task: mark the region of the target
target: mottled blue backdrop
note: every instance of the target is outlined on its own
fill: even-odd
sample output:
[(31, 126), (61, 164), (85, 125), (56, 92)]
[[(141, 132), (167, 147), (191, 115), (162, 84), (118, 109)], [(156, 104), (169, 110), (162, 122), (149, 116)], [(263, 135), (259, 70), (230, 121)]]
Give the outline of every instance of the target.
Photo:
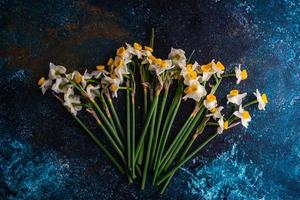
[[(298, 0), (263, 0), (227, 1), (223, 0), (199, 1), (179, 1), (175, 0), (155, 1), (74, 1), (62, 0), (34, 1), (0, 0), (0, 199), (192, 199), (300, 199), (300, 61), (300, 4)], [(189, 52), (196, 50), (194, 58), (202, 64), (214, 58), (222, 60), (229, 69), (238, 63), (244, 63), (249, 71), (249, 79), (238, 87), (243, 90), (252, 91), (259, 88), (268, 94), (270, 102), (265, 113), (252, 109), (253, 122), (247, 130), (239, 127), (221, 136), (214, 141), (191, 162), (185, 165), (177, 174), (164, 195), (160, 196), (154, 188), (147, 187), (145, 191), (140, 191), (138, 185), (127, 185), (127, 180), (116, 171), (105, 157), (50, 94), (42, 96), (36, 84), (39, 77), (47, 73), (48, 65), (50, 61), (78, 69), (91, 68), (97, 64), (102, 63), (113, 53), (115, 48), (127, 41), (147, 42), (151, 26), (156, 30), (155, 50), (160, 55), (166, 55), (171, 47), (182, 48)], [(223, 90), (229, 91), (229, 86)]]

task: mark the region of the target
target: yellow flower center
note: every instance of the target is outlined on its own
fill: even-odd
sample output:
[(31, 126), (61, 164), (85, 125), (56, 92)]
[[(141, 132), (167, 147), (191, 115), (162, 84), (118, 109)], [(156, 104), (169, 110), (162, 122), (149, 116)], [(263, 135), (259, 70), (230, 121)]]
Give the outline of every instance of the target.
[(113, 58), (109, 58), (108, 62), (107, 63), (108, 67), (109, 66), (113, 65), (114, 61)]
[(211, 102), (216, 101), (216, 96), (212, 94), (208, 94), (210, 95), (207, 95), (206, 100), (207, 98), (207, 101)]
[(229, 125), (228, 121), (225, 121), (223, 125), (224, 130), (227, 130)]
[(215, 113), (217, 109), (215, 107), (210, 110), (211, 113)]
[(230, 96), (237, 96), (239, 94), (239, 90), (233, 89), (235, 90), (231, 90), (230, 92)]
[(219, 61), (216, 63), (216, 67), (221, 70), (224, 71), (225, 69), (224, 65)]
[(194, 70), (192, 68), (192, 64), (187, 64), (186, 69), (187, 67), (188, 72), (190, 70)]
[(39, 87), (40, 86), (44, 84), (45, 82), (45, 78), (43, 77), (41, 77), (38, 82)]
[(140, 51), (141, 49), (142, 51), (142, 46), (140, 44), (136, 43), (134, 43), (133, 46), (135, 49)]
[(74, 78), (75, 82), (79, 84), (81, 81), (82, 83), (82, 76), (79, 72), (77, 73), (76, 73)]
[(208, 72), (212, 71), (212, 65), (210, 62), (209, 64), (203, 65), (201, 65), (201, 68), (202, 72)]
[(187, 94), (192, 93), (197, 91), (198, 87), (198, 85), (196, 84), (194, 84), (190, 86), (186, 88), (185, 88), (184, 92)]
[(197, 77), (197, 73), (194, 71), (188, 71), (187, 74), (190, 80), (195, 80)]
[(96, 68), (98, 71), (101, 71), (105, 69), (105, 66), (103, 65), (97, 65)]
[(242, 118), (245, 119), (249, 119), (250, 117), (250, 115), (248, 111), (244, 111), (242, 114)]
[(121, 57), (123, 57), (125, 55), (126, 51), (124, 47), (121, 47), (117, 49), (117, 55)]
[(152, 53), (153, 52), (153, 48), (152, 48), (148, 46), (144, 46), (144, 49)]
[(262, 101), (267, 104), (268, 103), (268, 99), (266, 94), (262, 94), (261, 98), (262, 96)]
[(244, 70), (241, 71), (241, 76), (242, 80), (243, 80), (247, 79), (248, 75), (247, 72), (248, 71), (244, 69)]
[(118, 86), (115, 84), (111, 84), (110, 89), (110, 90), (114, 92), (118, 90)]
[(117, 77), (118, 76), (114, 73), (113, 73), (109, 76), (113, 79), (116, 79)]
[(159, 65), (160, 65), (161, 68), (165, 68), (167, 66), (167, 62), (162, 60)]
[(124, 64), (124, 63), (123, 59), (116, 59), (114, 62), (114, 66), (118, 68), (123, 66)]
[(158, 62), (155, 60), (157, 60), (155, 56), (152, 55), (148, 57), (153, 63), (154, 63)]

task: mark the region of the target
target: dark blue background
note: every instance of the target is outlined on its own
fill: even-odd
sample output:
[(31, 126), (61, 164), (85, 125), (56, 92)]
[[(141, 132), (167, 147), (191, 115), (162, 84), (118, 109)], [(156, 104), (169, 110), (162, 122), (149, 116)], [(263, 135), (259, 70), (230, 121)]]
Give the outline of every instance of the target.
[[(222, 60), (226, 67), (231, 69), (238, 63), (245, 64), (249, 72), (249, 79), (241, 84), (238, 88), (250, 92), (258, 88), (268, 93), (270, 103), (264, 113), (251, 109), (253, 121), (247, 130), (240, 127), (226, 133), (215, 140), (195, 159), (180, 170), (161, 199), (300, 199), (300, 107), (299, 103), (300, 83), (299, 51), (300, 41), (300, 4), (298, 0), (284, 1), (257, 1), (253, 0), (237, 1), (216, 0), (212, 1), (105, 1), (34, 1), (0, 0), (0, 195), (1, 199), (155, 199), (160, 197), (155, 189), (147, 187), (145, 191), (140, 191), (138, 185), (127, 185), (126, 179), (115, 170), (104, 156), (50, 94), (42, 96), (36, 84), (39, 77), (47, 73), (49, 61), (67, 66), (71, 69), (91, 69), (97, 64), (105, 62), (115, 49), (124, 43), (138, 41), (145, 44), (148, 40), (150, 28), (154, 27), (156, 31), (155, 51), (161, 56), (166, 56), (171, 47), (186, 49), (188, 54), (195, 48), (194, 59), (205, 64), (213, 58)], [(223, 92), (228, 92), (232, 85), (222, 88)], [(179, 117), (176, 121), (183, 121), (184, 117)], [(116, 102), (122, 106), (122, 99)]]

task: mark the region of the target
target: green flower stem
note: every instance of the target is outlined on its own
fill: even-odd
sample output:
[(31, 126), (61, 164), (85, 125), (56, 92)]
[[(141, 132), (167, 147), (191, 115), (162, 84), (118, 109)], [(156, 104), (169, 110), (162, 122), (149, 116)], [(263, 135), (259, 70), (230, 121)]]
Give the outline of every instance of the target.
[(104, 110), (105, 110), (106, 115), (112, 127), (115, 131), (116, 133), (117, 131), (117, 130), (114, 123), (112, 116), (110, 112), (107, 104), (104, 98), (103, 92), (100, 92), (100, 96), (99, 97)]
[[(126, 92), (126, 121), (127, 127), (126, 125), (127, 133), (127, 160), (128, 158), (127, 166), (130, 172), (132, 172), (132, 166), (131, 155), (132, 157), (131, 150), (131, 132), (131, 121), (130, 123), (131, 118), (130, 97), (130, 92), (128, 89)], [(126, 85), (127, 83), (127, 87), (129, 87), (130, 81), (131, 80), (127, 80)]]
[(104, 122), (105, 124), (108, 128), (110, 132), (113, 136), (116, 141), (117, 145), (120, 147), (121, 151), (124, 151), (125, 150), (124, 146), (117, 133), (114, 129), (110, 124), (110, 123), (103, 112), (102, 111), (99, 106), (95, 101), (91, 101), (91, 102), (100, 116)]
[(222, 78), (231, 77), (236, 77), (236, 74), (225, 74), (221, 76)]
[(135, 154), (135, 158), (133, 159), (137, 159), (140, 153), (143, 141), (144, 141), (146, 133), (147, 133), (150, 122), (153, 114), (158, 102), (160, 91), (161, 90), (157, 90), (154, 96), (153, 102), (152, 102), (148, 113), (143, 127), (141, 135), (138, 142)]
[(154, 28), (152, 28), (151, 31), (150, 41), (149, 45), (152, 49), (154, 46), (154, 41), (155, 35)]
[(203, 111), (204, 113), (204, 108), (203, 106), (197, 114), (196, 117), (192, 120), (191, 124), (183, 135), (180, 141), (172, 155), (171, 155), (169, 160), (163, 165), (160, 166), (161, 171), (164, 170), (164, 171), (168, 169), (172, 163), (178, 153), (184, 144), (190, 134), (193, 130), (199, 120), (202, 115)]
[(153, 182), (154, 184), (159, 171), (159, 168), (162, 156), (167, 139), (174, 120), (180, 105), (182, 98), (183, 84), (181, 80), (178, 84), (178, 87), (176, 93), (174, 97), (168, 113), (166, 119), (163, 129), (158, 147), (155, 161), (154, 166), (155, 164), (155, 169), (153, 178)]
[(115, 121), (119, 131), (120, 131), (122, 139), (124, 140), (125, 139), (125, 135), (124, 130), (122, 126), (118, 116), (116, 112), (115, 108), (113, 104), (113, 102), (110, 96), (109, 92), (107, 92), (105, 93), (108, 101), (108, 104), (112, 113), (114, 120)]
[(255, 99), (249, 102), (243, 106), (245, 108), (252, 105), (257, 103), (258, 102), (257, 99)]
[(169, 91), (169, 87), (167, 86), (166, 85), (164, 92), (163, 98), (161, 103), (161, 107), (159, 109), (159, 113), (157, 121), (156, 129), (154, 135), (153, 146), (150, 159), (150, 167), (153, 167), (156, 150), (158, 141), (159, 133), (161, 125), (163, 115)]
[(146, 155), (145, 163), (143, 173), (141, 188), (143, 190), (145, 187), (149, 165), (150, 155), (153, 142), (153, 138), (155, 127), (156, 115), (157, 111), (157, 107), (156, 107), (153, 114), (151, 122), (150, 134), (149, 135), (147, 148)]
[[(134, 178), (136, 177), (135, 172), (135, 159), (132, 158), (135, 158), (135, 94), (134, 90), (132, 90), (131, 95), (131, 148), (130, 153), (131, 151), (131, 155), (132, 177)], [(135, 87), (134, 85), (133, 87)]]
[(201, 150), (212, 140), (218, 135), (219, 135), (217, 131), (216, 133), (215, 133), (204, 141), (200, 146), (193, 151), (186, 157), (181, 161), (176, 164), (173, 169), (166, 174), (160, 179), (158, 180), (157, 185), (159, 185), (165, 181), (169, 177), (174, 173), (183, 165), (188, 161)]
[(105, 146), (106, 145), (102, 144), (100, 140), (90, 131), (78, 117), (72, 114), (72, 115), (75, 119), (86, 132), (91, 138), (98, 146), (106, 155), (109, 159), (116, 167), (123, 175), (125, 172), (125, 170), (123, 168), (113, 156)]

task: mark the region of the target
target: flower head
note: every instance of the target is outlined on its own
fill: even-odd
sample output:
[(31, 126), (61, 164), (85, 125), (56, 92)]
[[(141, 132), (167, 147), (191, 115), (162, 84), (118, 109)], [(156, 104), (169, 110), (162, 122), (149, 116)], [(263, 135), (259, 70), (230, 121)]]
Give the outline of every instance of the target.
[(90, 85), (87, 85), (86, 89), (86, 93), (89, 99), (90, 98), (92, 100), (94, 100), (97, 95), (99, 95), (99, 91), (100, 87), (99, 85), (93, 86), (92, 84), (88, 84)]
[(199, 102), (201, 98), (205, 96), (207, 93), (204, 86), (202, 85), (197, 81), (194, 82), (189, 86), (185, 88), (184, 92), (186, 95), (182, 98), (185, 100), (189, 98), (191, 98), (195, 100), (197, 102)]
[(194, 82), (199, 80), (200, 78), (197, 74), (196, 70), (195, 70), (198, 65), (198, 64), (196, 61), (193, 65), (191, 64), (186, 65), (186, 67), (183, 67), (181, 70), (180, 75), (183, 76), (184, 80), (184, 84), (189, 86)]
[(56, 82), (53, 84), (51, 89), (56, 93), (58, 94), (59, 93), (65, 93), (68, 89), (70, 86), (69, 80), (65, 78), (58, 78), (54, 81)]
[(173, 65), (177, 66), (182, 69), (183, 68), (186, 66), (186, 60), (185, 51), (181, 49), (170, 48), (172, 49), (171, 50), (168, 56), (168, 57), (172, 62)]
[(206, 98), (203, 103), (205, 107), (209, 110), (211, 110), (215, 108), (216, 106), (217, 108), (217, 101), (216, 96), (212, 94), (208, 94), (206, 97)]
[(221, 117), (218, 121), (219, 126), (217, 130), (218, 133), (221, 134), (223, 133), (223, 131), (228, 129), (229, 127), (229, 122), (228, 121), (224, 121), (223, 117)]
[(246, 69), (241, 70), (241, 65), (239, 65), (239, 66), (235, 68), (235, 73), (237, 80), (236, 84), (239, 84), (242, 80), (246, 80), (248, 76), (247, 71)]
[(49, 67), (49, 73), (48, 75), (51, 80), (55, 80), (55, 79), (63, 77), (61, 75), (66, 73), (66, 68), (64, 66), (56, 65), (50, 62)]
[(240, 105), (239, 110), (234, 112), (233, 114), (239, 118), (241, 119), (241, 121), (242, 125), (246, 128), (248, 127), (248, 123), (251, 121), (251, 117), (249, 112), (244, 110), (242, 106), (243, 105)]
[(225, 69), (224, 65), (223, 65), (219, 60), (216, 64), (213, 59), (212, 64), (212, 68), (215, 73), (216, 73), (219, 78), (221, 77), (221, 74), (223, 74)]
[(68, 107), (67, 108), (72, 114), (77, 115), (77, 112), (81, 110), (82, 108), (81, 102), (80, 101), (80, 97), (78, 95), (74, 95), (74, 91), (73, 87), (68, 87), (68, 88), (64, 94), (64, 106)]
[(221, 111), (225, 108), (221, 106), (217, 107), (216, 107), (210, 110), (211, 113), (205, 116), (209, 117), (213, 117), (214, 120), (221, 118), (222, 116)]
[(258, 106), (259, 110), (265, 110), (265, 107), (268, 102), (268, 99), (266, 94), (264, 93), (265, 94), (261, 94), (258, 90), (257, 88), (255, 93), (254, 91), (254, 95), (256, 96), (258, 102)]
[(117, 97), (117, 93), (119, 89), (119, 84), (120, 86), (121, 81), (115, 74), (111, 74), (111, 77), (105, 76), (104, 77), (103, 81), (106, 82), (110, 84), (109, 88), (112, 93), (112, 97)]
[(40, 85), (40, 89), (41, 89), (43, 94), (45, 94), (46, 90), (49, 90), (47, 89), (51, 88), (52, 84), (53, 81), (51, 79), (47, 79), (47, 80), (43, 77), (41, 77), (38, 82), (39, 87)]
[(228, 99), (227, 103), (229, 103), (229, 102), (237, 105), (241, 105), (243, 98), (248, 94), (246, 93), (239, 94), (239, 90), (233, 89), (235, 90), (231, 90), (229, 94), (227, 95), (227, 99)]
[(200, 66), (200, 70), (202, 73), (202, 81), (204, 82), (209, 80), (210, 78), (215, 72), (213, 68), (213, 66), (214, 64), (215, 66), (214, 61), (213, 59), (210, 63), (203, 65)]

